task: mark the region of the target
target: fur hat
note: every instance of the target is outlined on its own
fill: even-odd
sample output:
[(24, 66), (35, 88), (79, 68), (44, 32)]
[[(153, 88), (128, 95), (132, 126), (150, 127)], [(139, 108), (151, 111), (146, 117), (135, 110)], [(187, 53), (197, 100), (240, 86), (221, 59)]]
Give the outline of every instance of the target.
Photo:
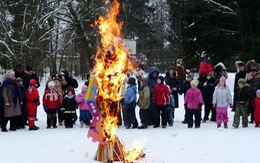
[(54, 87), (55, 86), (54, 82), (50, 81), (48, 84), (48, 87)]
[(6, 76), (13, 75), (15, 75), (15, 72), (12, 70), (7, 70), (6, 72)]
[(199, 83), (198, 84), (198, 80), (194, 79), (195, 80), (192, 80), (190, 84), (196, 86), (197, 87)]
[(164, 77), (162, 76), (160, 76), (157, 78), (161, 80), (161, 83), (164, 83)]
[(251, 69), (251, 71), (255, 71), (258, 72), (259, 70), (257, 66), (253, 66)]
[(182, 61), (183, 63), (183, 59), (179, 58), (176, 60), (177, 65), (178, 63), (179, 65)]
[(246, 80), (244, 78), (240, 78), (238, 81), (238, 84), (242, 84), (245, 85), (246, 84)]
[(130, 77), (128, 80), (127, 84), (132, 85), (136, 85), (136, 79), (134, 77)]
[(258, 94), (260, 94), (260, 90), (259, 88), (256, 92), (256, 96)]
[(190, 73), (187, 75), (187, 78), (189, 78), (193, 79), (194, 78), (194, 74)]

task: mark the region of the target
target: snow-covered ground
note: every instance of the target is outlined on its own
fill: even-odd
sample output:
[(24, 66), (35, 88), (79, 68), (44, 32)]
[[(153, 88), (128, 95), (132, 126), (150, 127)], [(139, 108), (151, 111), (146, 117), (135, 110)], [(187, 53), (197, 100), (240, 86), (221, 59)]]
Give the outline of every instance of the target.
[[(143, 149), (146, 157), (138, 160), (139, 163), (225, 163), (234, 162), (238, 163), (255, 162), (259, 162), (259, 153), (260, 143), (259, 139), (260, 133), (260, 129), (256, 128), (250, 123), (248, 128), (244, 128), (232, 129), (232, 124), (234, 113), (229, 111), (229, 129), (222, 128), (217, 129), (216, 124), (212, 122), (202, 123), (200, 129), (188, 129), (187, 126), (181, 123), (184, 114), (183, 103), (183, 96), (180, 96), (180, 108), (176, 110), (176, 116), (174, 125), (165, 129), (159, 128), (155, 129), (151, 127), (145, 130), (119, 128), (117, 134), (119, 138), (125, 145), (127, 149), (131, 149), (131, 145), (134, 140), (147, 139)], [(41, 128), (37, 131), (30, 131), (28, 129), (19, 130), (14, 132), (10, 131), (6, 133), (0, 132), (0, 163), (28, 163), (32, 162), (43, 163), (69, 163), (73, 162), (80, 163), (95, 163), (93, 157), (97, 149), (98, 144), (93, 142), (87, 138), (87, 134), (88, 128), (79, 128), (79, 122), (75, 125), (73, 129), (67, 129), (64, 127), (59, 127), (56, 129), (46, 129), (46, 115), (41, 106), (38, 109), (38, 120), (35, 124)], [(227, 81), (232, 93), (233, 89), (234, 74), (230, 74)], [(39, 90), (42, 98), (44, 88), (44, 80)], [(78, 93), (83, 82), (82, 80), (79, 85)]]

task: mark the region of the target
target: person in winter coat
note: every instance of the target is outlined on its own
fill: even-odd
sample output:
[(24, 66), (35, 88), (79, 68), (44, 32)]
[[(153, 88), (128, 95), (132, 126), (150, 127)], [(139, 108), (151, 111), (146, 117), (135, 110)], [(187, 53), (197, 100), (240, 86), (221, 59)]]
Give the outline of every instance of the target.
[(217, 120), (217, 126), (218, 128), (221, 127), (222, 120), (224, 123), (224, 128), (227, 128), (228, 126), (227, 121), (228, 123), (228, 113), (227, 109), (229, 105), (231, 109), (232, 107), (232, 100), (230, 91), (226, 84), (226, 79), (223, 75), (219, 80), (218, 86), (215, 89), (213, 96), (213, 100), (212, 105), (213, 103), (213, 108), (215, 108), (217, 113), (217, 117), (216, 122)]
[(149, 126), (154, 124), (155, 123), (154, 116), (155, 109), (155, 105), (153, 100), (154, 88), (157, 83), (157, 79), (159, 75), (159, 70), (155, 67), (153, 66), (149, 68), (147, 82), (148, 80), (148, 86), (150, 90), (150, 105), (147, 111), (148, 115), (148, 124)]
[(92, 118), (92, 117), (85, 99), (86, 98), (87, 86), (83, 85), (81, 89), (81, 93), (78, 94), (75, 99), (79, 105), (80, 115), (79, 119), (80, 121), (80, 127), (82, 128), (84, 125), (85, 123), (86, 127), (90, 126), (90, 122)]
[(57, 112), (60, 108), (61, 104), (61, 98), (60, 94), (56, 89), (55, 91), (55, 86), (54, 82), (49, 82), (48, 85), (48, 89), (44, 92), (43, 99), (43, 107), (47, 115), (47, 129), (51, 128), (51, 125), (53, 128), (57, 128)]
[(0, 80), (0, 126), (3, 126), (1, 125), (2, 123), (3, 116), (4, 112), (4, 108), (3, 110), (4, 106), (3, 103), (2, 90), (2, 84)]
[(72, 87), (68, 87), (66, 96), (64, 98), (62, 102), (62, 104), (61, 111), (63, 112), (65, 125), (66, 128), (73, 128), (74, 123), (73, 121), (75, 117), (77, 107), (78, 107), (77, 101), (75, 100), (75, 96), (73, 94), (74, 91)]
[(129, 70), (126, 74), (126, 75), (123, 81), (123, 85), (121, 91), (121, 97), (120, 106), (120, 110), (118, 114), (118, 126), (121, 126), (123, 121), (124, 123), (124, 127), (126, 123), (125, 120), (126, 118), (125, 117), (126, 113), (124, 113), (125, 109), (124, 108), (125, 104), (124, 103), (126, 92), (128, 84), (127, 85), (130, 75), (131, 77), (131, 73)]
[(40, 86), (40, 84), (39, 79), (37, 73), (31, 68), (33, 67), (27, 66), (26, 68), (26, 72), (29, 79), (30, 80), (31, 79), (35, 79), (37, 83), (36, 88), (39, 88)]
[(4, 110), (3, 109), (4, 114), (1, 123), (2, 123), (1, 126), (3, 132), (7, 132), (6, 126), (8, 122), (9, 120), (10, 122), (10, 131), (15, 131), (16, 129), (16, 125), (15, 118), (16, 116), (20, 116), (22, 114), (21, 111), (20, 104), (22, 103), (22, 99), (18, 84), (17, 83), (15, 80), (15, 74), (13, 70), (8, 70), (6, 73), (6, 77), (3, 82), (2, 85), (2, 91)]
[(211, 77), (207, 82), (206, 86), (203, 87), (202, 92), (203, 99), (204, 103), (204, 117), (202, 121), (204, 124), (208, 119), (209, 121), (209, 115), (211, 111), (211, 116), (210, 121), (211, 121), (215, 122), (216, 120), (216, 109), (212, 107), (214, 106), (212, 104), (214, 89), (215, 91), (215, 81), (213, 77)]
[(149, 108), (150, 102), (150, 92), (149, 88), (147, 84), (147, 80), (146, 78), (142, 78), (140, 81), (140, 86), (141, 86), (140, 88), (138, 104), (140, 109), (139, 111), (139, 115), (141, 120), (141, 124), (143, 124), (137, 129), (147, 129), (148, 127), (148, 119), (147, 121), (148, 117), (147, 110)]
[(240, 118), (242, 115), (242, 127), (248, 127), (248, 110), (247, 108), (249, 103), (250, 93), (250, 89), (246, 84), (246, 80), (243, 78), (242, 78), (238, 80), (238, 87), (235, 92), (234, 99), (235, 103), (236, 101), (236, 106), (234, 118), (233, 125), (234, 128), (238, 128), (240, 122)]
[[(234, 83), (234, 88), (233, 90), (235, 94), (235, 91), (238, 86), (238, 80), (242, 78), (244, 78), (245, 80), (246, 76), (245, 63), (241, 61), (237, 63), (238, 72), (236, 73)], [(233, 106), (232, 111), (235, 111), (236, 106), (234, 105), (237, 103), (233, 102)]]
[(170, 102), (170, 93), (168, 88), (164, 83), (164, 78), (163, 76), (159, 76), (157, 80), (157, 84), (154, 89), (154, 95), (155, 111), (155, 126), (154, 124), (153, 128), (156, 128), (160, 126), (160, 114), (162, 118), (162, 128), (166, 128), (167, 122), (167, 106), (169, 106)]
[(14, 69), (15, 74), (15, 78), (16, 78), (20, 77), (23, 81), (23, 84), (26, 89), (29, 87), (29, 83), (30, 79), (29, 77), (24, 70), (24, 68), (22, 64), (17, 64)]
[(23, 84), (23, 82), (21, 78), (19, 76), (16, 80), (17, 83), (19, 87), (21, 96), (22, 98), (22, 102), (20, 106), (22, 114), (21, 116), (17, 116), (16, 119), (17, 117), (16, 122), (17, 122), (16, 127), (18, 129), (25, 129), (25, 125), (27, 124), (27, 118), (28, 120), (27, 115), (26, 104), (27, 102), (25, 92), (26, 94), (26, 90)]
[(219, 62), (214, 68), (213, 76), (215, 80), (215, 87), (219, 82), (219, 80), (223, 75), (227, 80), (228, 76), (226, 69), (226, 66), (221, 62)]
[(200, 76), (203, 74), (201, 73), (205, 73), (207, 77), (212, 71), (213, 73), (213, 70), (211, 62), (211, 58), (209, 54), (205, 54), (205, 56), (204, 60), (200, 62), (200, 66), (198, 74)]
[(250, 122), (248, 123), (254, 123), (254, 105), (253, 107), (252, 102), (256, 96), (255, 92), (260, 88), (260, 73), (258, 67), (259, 66), (254, 66), (256, 67), (252, 67), (251, 70), (250, 74), (251, 78), (248, 78), (247, 82), (250, 86), (251, 92), (251, 94), (249, 102), (250, 102), (248, 107), (249, 107), (250, 118)]
[(141, 81), (146, 75), (146, 73), (141, 69), (139, 64), (137, 64), (135, 70), (136, 70), (135, 73), (134, 73), (137, 80), (138, 88), (138, 92), (140, 92), (141, 88)]
[(165, 80), (166, 84), (169, 85), (172, 90), (172, 93), (174, 97), (175, 103), (175, 108), (178, 108), (179, 106), (179, 99), (178, 95), (179, 89), (179, 84), (178, 79), (177, 79), (175, 70), (174, 66), (169, 66), (167, 73), (166, 71)]
[(177, 62), (176, 67), (177, 77), (179, 85), (179, 90), (182, 89), (183, 86), (186, 80), (186, 74), (190, 71), (186, 71), (186, 69), (184, 67), (183, 63), (183, 59), (180, 59), (180, 58), (176, 60), (176, 64)]
[(260, 126), (260, 90), (259, 88), (256, 92), (256, 96), (254, 100), (253, 99), (253, 104), (255, 108), (254, 121), (255, 119), (255, 127), (260, 127), (259, 124)]
[(198, 82), (199, 82), (197, 87), (201, 92), (203, 88), (206, 84), (204, 83), (206, 83), (208, 79), (207, 80), (207, 75), (204, 71), (198, 78)]
[(131, 77), (128, 80), (127, 84), (130, 85), (127, 88), (124, 102), (125, 104), (124, 111), (125, 109), (124, 114), (125, 120), (124, 120), (126, 128), (127, 129), (128, 129), (132, 126), (133, 130), (134, 128), (138, 128), (138, 124), (135, 113), (135, 109), (137, 101), (137, 93), (136, 82), (135, 78)]
[[(64, 76), (59, 74), (58, 72), (53, 72), (51, 76), (51, 78), (50, 76), (46, 83), (46, 90), (48, 87), (48, 83), (52, 81), (54, 84), (55, 89), (59, 94), (62, 102), (63, 98), (63, 94), (62, 87), (66, 85), (67, 85), (67, 81), (66, 81)], [(59, 110), (58, 108), (58, 122), (61, 127), (63, 125), (63, 121), (64, 119), (63, 115), (60, 108)]]
[[(183, 92), (185, 98), (186, 94), (186, 93), (188, 89), (190, 89), (191, 86), (190, 83), (193, 79), (194, 78), (193, 74), (189, 73), (191, 74), (187, 75), (187, 79), (181, 91), (182, 94)], [(185, 108), (184, 120), (182, 122), (183, 124), (187, 124), (187, 111)]]
[(41, 105), (40, 104), (39, 98), (39, 93), (36, 87), (37, 83), (38, 82), (34, 79), (31, 79), (29, 83), (29, 87), (26, 91), (26, 96), (27, 104), (26, 102), (28, 117), (28, 122), (29, 130), (37, 130), (40, 128), (36, 126), (35, 125), (34, 121), (35, 123), (37, 112), (37, 106)]
[(196, 80), (192, 80), (191, 83), (191, 87), (187, 92), (184, 101), (184, 106), (187, 111), (187, 114), (188, 128), (192, 128), (193, 126), (193, 115), (195, 115), (195, 128), (200, 128), (201, 120), (201, 111), (203, 103), (203, 100), (201, 92), (198, 88), (197, 90), (198, 81)]
[(175, 105), (174, 98), (172, 94), (172, 91), (169, 86), (168, 87), (170, 94), (170, 102), (169, 107), (168, 105), (166, 111), (167, 117), (167, 121), (170, 127), (171, 126), (172, 126), (174, 122), (174, 117)]

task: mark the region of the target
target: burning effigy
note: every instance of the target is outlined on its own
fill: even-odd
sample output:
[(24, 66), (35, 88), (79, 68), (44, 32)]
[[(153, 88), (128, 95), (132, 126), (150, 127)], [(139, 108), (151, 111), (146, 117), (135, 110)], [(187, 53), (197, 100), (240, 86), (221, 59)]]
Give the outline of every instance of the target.
[(140, 145), (137, 145), (131, 150), (127, 152), (123, 144), (116, 135), (116, 132), (118, 128), (118, 114), (120, 110), (121, 90), (123, 86), (123, 82), (127, 72), (128, 71), (133, 69), (131, 62), (129, 60), (129, 55), (123, 44), (123, 36), (121, 32), (123, 22), (117, 22), (117, 16), (119, 12), (120, 5), (117, 0), (111, 2), (107, 0), (105, 4), (111, 6), (107, 11), (106, 16), (100, 16), (98, 20), (95, 23), (99, 30), (101, 37), (101, 42), (102, 46), (97, 48), (97, 52), (95, 58), (96, 63), (93, 69), (94, 76), (91, 76), (86, 97), (93, 119), (92, 124), (88, 132), (88, 137), (91, 137), (93, 142), (100, 142), (94, 159), (98, 161), (105, 162), (119, 161), (127, 163), (132, 162), (144, 155)]

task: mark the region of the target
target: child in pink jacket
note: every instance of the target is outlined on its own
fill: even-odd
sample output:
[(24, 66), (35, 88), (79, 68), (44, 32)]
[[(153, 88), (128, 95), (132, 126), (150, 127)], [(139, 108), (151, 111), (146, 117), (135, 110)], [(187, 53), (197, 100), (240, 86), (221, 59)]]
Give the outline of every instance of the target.
[(201, 120), (201, 107), (202, 109), (203, 100), (201, 92), (197, 87), (198, 85), (198, 81), (196, 80), (192, 80), (191, 83), (191, 87), (186, 93), (184, 104), (186, 110), (187, 116), (187, 120), (188, 128), (192, 128), (193, 126), (193, 115), (195, 115), (195, 128), (200, 128)]
[(85, 85), (83, 85), (81, 89), (83, 91), (77, 95), (75, 99), (79, 105), (80, 115), (79, 119), (80, 121), (81, 127), (80, 125), (81, 129), (84, 125), (85, 124), (87, 128), (90, 124), (90, 122), (92, 118), (91, 114), (87, 105), (85, 97), (86, 97), (87, 86)]

